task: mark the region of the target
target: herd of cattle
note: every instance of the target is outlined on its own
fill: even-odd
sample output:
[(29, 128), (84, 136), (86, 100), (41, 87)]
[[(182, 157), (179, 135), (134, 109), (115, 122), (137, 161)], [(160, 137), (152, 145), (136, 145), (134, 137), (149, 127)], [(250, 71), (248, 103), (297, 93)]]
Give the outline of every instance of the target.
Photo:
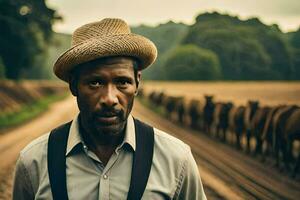
[[(143, 98), (148, 98), (151, 103), (164, 109), (168, 118), (175, 120), (182, 124), (188, 125), (209, 135), (214, 135), (225, 143), (228, 134), (234, 135), (235, 139), (235, 145), (237, 149), (243, 149), (256, 155), (260, 154), (264, 160), (267, 155), (274, 156), (278, 167), (283, 166), (294, 178), (297, 174), (300, 163), (300, 153), (293, 151), (293, 143), (300, 140), (300, 107), (296, 105), (262, 106), (256, 101), (249, 101), (247, 105), (234, 106), (233, 102), (215, 102), (213, 96), (205, 96), (205, 103), (198, 100), (192, 100), (187, 103), (183, 97), (176, 97), (167, 95), (163, 92), (154, 91), (148, 94), (141, 90), (139, 95)], [(242, 145), (241, 139), (246, 137), (246, 145)], [(251, 148), (252, 146), (249, 140), (255, 140), (255, 147)], [(293, 165), (293, 171), (290, 170)]]

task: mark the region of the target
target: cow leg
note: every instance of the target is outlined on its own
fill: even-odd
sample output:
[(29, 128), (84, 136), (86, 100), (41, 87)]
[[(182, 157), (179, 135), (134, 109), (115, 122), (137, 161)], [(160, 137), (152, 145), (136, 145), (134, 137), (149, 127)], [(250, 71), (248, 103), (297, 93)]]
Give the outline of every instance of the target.
[(265, 150), (261, 149), (262, 158), (262, 162), (265, 162), (266, 160), (266, 158), (269, 154), (270, 148), (269, 150), (270, 146), (271, 145), (267, 142), (269, 141), (264, 140), (263, 142), (262, 140), (262, 147), (264, 142), (265, 144), (266, 142), (266, 149)]
[(222, 128), (223, 136), (222, 140), (224, 141), (222, 142), (226, 142), (226, 128)]
[(221, 129), (219, 125), (217, 125), (216, 128), (216, 138), (218, 139), (222, 138), (219, 136), (221, 135), (220, 131), (221, 133), (220, 129)]
[(300, 154), (299, 154), (297, 159), (296, 164), (293, 170), (292, 177), (295, 178), (299, 169), (300, 163)]
[(256, 136), (256, 144), (255, 155), (261, 154), (262, 152), (262, 139), (261, 141), (260, 137)]
[(285, 168), (288, 173), (290, 172), (290, 164), (291, 158), (290, 151), (289, 142), (284, 139), (281, 142), (282, 145), (281, 146), (282, 151), (283, 155), (283, 159)]
[(247, 147), (246, 152), (249, 153), (250, 153), (250, 144), (251, 134), (250, 130), (247, 130), (246, 133), (247, 145), (246, 149)]
[(236, 147), (239, 151), (241, 149), (241, 145), (240, 136), (241, 134), (239, 130), (237, 130), (236, 133)]

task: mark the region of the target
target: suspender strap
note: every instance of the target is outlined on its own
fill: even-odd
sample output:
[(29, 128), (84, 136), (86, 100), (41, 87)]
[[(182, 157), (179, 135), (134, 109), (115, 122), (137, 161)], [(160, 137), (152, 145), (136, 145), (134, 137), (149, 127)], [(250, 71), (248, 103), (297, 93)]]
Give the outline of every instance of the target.
[(130, 186), (127, 198), (127, 200), (139, 200), (141, 199), (147, 184), (151, 168), (153, 155), (154, 141), (154, 133), (153, 128), (138, 120), (134, 119), (135, 123), (136, 141), (136, 150), (134, 156), (131, 178)]
[[(134, 119), (135, 124), (136, 146), (136, 150), (134, 154), (131, 178), (129, 190), (127, 200), (140, 200), (143, 194), (147, 184), (151, 168), (153, 155), (154, 141), (154, 133), (153, 128), (138, 120)], [(71, 121), (51, 131), (48, 142), (48, 171), (50, 183), (52, 194), (54, 200), (68, 200), (67, 188), (66, 179), (66, 158), (65, 156), (69, 132)]]
[(68, 123), (63, 125), (51, 131), (48, 142), (48, 171), (50, 183), (52, 194), (54, 200), (68, 200), (67, 188), (66, 181), (66, 156), (65, 158), (66, 149), (71, 122)]

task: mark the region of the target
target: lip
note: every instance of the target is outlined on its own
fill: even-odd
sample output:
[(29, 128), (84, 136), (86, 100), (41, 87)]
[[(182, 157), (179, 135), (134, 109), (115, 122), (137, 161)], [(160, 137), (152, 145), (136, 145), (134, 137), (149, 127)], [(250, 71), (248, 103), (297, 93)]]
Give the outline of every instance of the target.
[(117, 123), (118, 119), (118, 117), (116, 116), (104, 116), (100, 117), (97, 117), (97, 121), (101, 123), (108, 124), (113, 124)]

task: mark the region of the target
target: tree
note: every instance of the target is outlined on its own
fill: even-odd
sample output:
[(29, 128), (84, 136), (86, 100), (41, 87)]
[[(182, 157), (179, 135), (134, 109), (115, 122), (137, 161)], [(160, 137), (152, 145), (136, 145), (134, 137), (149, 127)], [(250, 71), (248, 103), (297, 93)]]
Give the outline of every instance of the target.
[(288, 42), (283, 38), (283, 34), (280, 30), (277, 25), (268, 26), (264, 24), (257, 18), (253, 18), (246, 20), (241, 20), (237, 17), (228, 15), (223, 15), (215, 12), (213, 13), (204, 13), (196, 17), (196, 23), (190, 27), (186, 36), (183, 40), (182, 44), (196, 44), (198, 47), (210, 49), (217, 54), (220, 60), (223, 75), (225, 79), (290, 79), (292, 74), (292, 65)]
[(212, 51), (200, 48), (194, 45), (183, 45), (185, 46), (180, 46), (173, 50), (168, 57), (165, 64), (163, 68), (166, 74), (167, 79), (172, 80), (212, 80), (220, 78), (220, 69), (218, 57)]
[(0, 37), (0, 55), (6, 68), (6, 77), (12, 79), (18, 79), (22, 76), (22, 71), (25, 71), (33, 65), (36, 56), (43, 52), (43, 50), (47, 43), (51, 40), (52, 28), (52, 24), (56, 21), (62, 19), (54, 10), (47, 7), (44, 0), (0, 0), (0, 24), (1, 28)]
[(165, 55), (179, 44), (184, 36), (188, 28), (188, 26), (184, 24), (180, 23), (176, 23), (169, 21), (170, 22), (153, 27), (142, 25), (138, 27), (133, 27), (132, 32), (143, 35), (150, 39), (156, 44), (158, 51), (158, 56), (156, 62), (150, 67), (146, 69), (143, 73), (143, 79), (164, 79), (163, 75), (162, 66), (165, 61)]
[(291, 34), (290, 43), (292, 47), (291, 48), (292, 55), (293, 71), (293, 79), (295, 79), (300, 80), (300, 28), (295, 32), (289, 34)]

